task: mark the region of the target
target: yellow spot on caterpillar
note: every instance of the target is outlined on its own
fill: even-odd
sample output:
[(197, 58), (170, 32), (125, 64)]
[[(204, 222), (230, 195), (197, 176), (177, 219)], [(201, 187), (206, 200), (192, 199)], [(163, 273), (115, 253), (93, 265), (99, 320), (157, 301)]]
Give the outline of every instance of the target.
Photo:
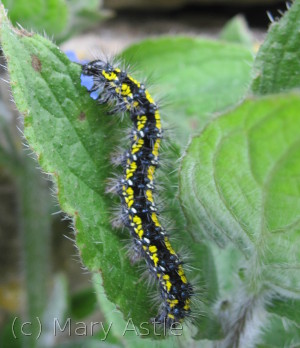
[(141, 218), (138, 216), (136, 215), (133, 217), (133, 221), (136, 225), (140, 225), (142, 222)]
[(141, 240), (144, 234), (143, 228), (142, 230), (141, 228), (138, 232), (138, 235)]
[(134, 200), (129, 200), (127, 206), (128, 204), (128, 208), (131, 208), (132, 204), (133, 206)]
[(180, 277), (183, 283), (187, 283), (187, 279), (184, 273), (184, 271), (181, 265), (179, 265), (178, 268), (178, 274)]
[(169, 279), (170, 279), (169, 275), (165, 274), (167, 275), (163, 275), (163, 279), (165, 280), (165, 284), (168, 292), (170, 292), (172, 285), (172, 284)]
[(137, 168), (137, 163), (133, 161), (132, 163), (129, 159), (127, 162), (128, 169), (127, 167), (126, 172), (126, 180), (129, 180), (130, 178), (136, 170)]
[(144, 128), (145, 125), (147, 121), (147, 116), (143, 115), (141, 116), (137, 116), (137, 129), (140, 130), (143, 128)]
[(150, 201), (152, 203), (154, 203), (152, 192), (151, 190), (147, 190), (146, 192), (146, 196), (149, 202)]
[(138, 115), (137, 118), (137, 120), (142, 121), (147, 120), (147, 116), (145, 115)]
[(183, 308), (186, 310), (189, 310), (190, 308), (190, 299), (187, 299), (185, 302), (185, 304)]
[(130, 86), (125, 83), (123, 83), (121, 87), (121, 93), (123, 96), (127, 96), (131, 95), (132, 98), (132, 93), (130, 87)]
[(172, 247), (168, 238), (166, 237), (164, 238), (165, 244), (168, 250), (171, 254), (175, 254), (175, 252)]
[(128, 187), (126, 191), (127, 194), (129, 195), (133, 195), (134, 191), (133, 191), (132, 187)]
[(102, 74), (107, 80), (112, 81), (110, 80), (114, 80), (118, 77), (117, 76), (115, 72), (108, 73), (104, 70), (103, 69)]
[(136, 234), (138, 234), (138, 235), (141, 240), (144, 234), (144, 232), (141, 225), (138, 225), (135, 229), (134, 227), (134, 232), (135, 230)]
[(149, 166), (148, 170), (147, 177), (150, 181), (151, 183), (153, 180), (153, 176), (155, 172), (155, 166)]
[[(157, 267), (159, 260), (157, 253), (152, 253), (152, 255), (150, 255), (150, 257), (153, 261), (154, 262), (154, 266)], [(150, 253), (151, 252), (150, 250), (151, 246), (149, 248)]]
[(152, 154), (156, 157), (158, 156), (158, 152), (160, 145), (160, 139), (158, 138), (155, 143), (153, 149)]
[(157, 247), (155, 245), (151, 245), (150, 247), (149, 245), (149, 250), (151, 253), (155, 253), (157, 251)]
[(145, 94), (146, 98), (149, 102), (149, 103), (154, 104), (155, 104), (155, 103), (153, 99), (148, 91), (149, 90), (145, 90)]
[(179, 301), (177, 299), (171, 300), (168, 299), (167, 301), (170, 303), (170, 308), (172, 308), (177, 304), (178, 304)]
[(158, 111), (155, 111), (156, 126), (157, 129), (161, 130), (161, 123), (160, 116)]
[(167, 291), (170, 292), (172, 285), (173, 284), (169, 281), (166, 282)]
[(127, 76), (129, 80), (135, 84), (139, 89), (140, 87), (140, 83), (129, 75)]
[(158, 220), (156, 213), (152, 213), (151, 218), (152, 216), (152, 221), (154, 222), (155, 226), (160, 227), (161, 227), (161, 226)]
[(137, 142), (132, 145), (131, 154), (135, 154), (136, 153), (140, 150), (144, 143), (144, 141), (141, 137)]
[(144, 232), (142, 228), (142, 221), (140, 217), (136, 215), (133, 218), (133, 220), (134, 224), (132, 225), (137, 226), (134, 229), (134, 230), (138, 235), (141, 240), (144, 234)]

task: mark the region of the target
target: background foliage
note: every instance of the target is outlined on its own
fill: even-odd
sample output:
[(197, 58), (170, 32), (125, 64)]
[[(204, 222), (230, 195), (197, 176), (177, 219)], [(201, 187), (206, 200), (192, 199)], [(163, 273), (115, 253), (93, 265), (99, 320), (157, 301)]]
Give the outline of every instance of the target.
[[(159, 345), (186, 344), (192, 341), (200, 347), (210, 346), (206, 340), (217, 341), (221, 347), (279, 347), (299, 344), (299, 246), (299, 172), (300, 168), (298, 123), (299, 97), (299, 34), (300, 3), (296, 0), (292, 7), (279, 21), (272, 24), (265, 40), (254, 61), (250, 35), (241, 19), (236, 17), (223, 30), (220, 41), (181, 37), (169, 37), (147, 40), (129, 47), (121, 55), (124, 60), (139, 65), (139, 78), (154, 71), (153, 79), (157, 82), (154, 93), (167, 95), (173, 105), (166, 107), (165, 128), (174, 128), (169, 140), (170, 145), (161, 155), (174, 163), (180, 158), (179, 167), (165, 168), (158, 178), (166, 188), (160, 197), (168, 202), (169, 208), (165, 215), (181, 232), (175, 246), (184, 245), (190, 250), (193, 269), (189, 275), (198, 279), (201, 289), (200, 302), (195, 310), (202, 313), (191, 332), (187, 329), (181, 341), (163, 340)], [(12, 27), (2, 6), (0, 37), (7, 63), (14, 100), (24, 119), (24, 134), (45, 172), (51, 174), (56, 186), (60, 206), (73, 219), (76, 232), (76, 244), (84, 264), (95, 273), (94, 282), (97, 296), (107, 322), (114, 322), (111, 343), (119, 345), (142, 345), (153, 344), (132, 335), (125, 340), (119, 335), (126, 319), (131, 318), (137, 326), (158, 311), (148, 299), (148, 293), (154, 291), (141, 282), (139, 268), (130, 265), (125, 251), (122, 232), (111, 228), (110, 217), (115, 200), (105, 194), (106, 182), (114, 170), (109, 163), (111, 152), (121, 142), (117, 139), (127, 123), (120, 124), (94, 102), (80, 85), (80, 66), (73, 63), (47, 38)], [(36, 274), (47, 275), (47, 262), (35, 252), (43, 242), (35, 237), (37, 228), (47, 236), (49, 224), (44, 217), (51, 208), (36, 203), (40, 199), (43, 203), (43, 187), (26, 157), (19, 170), (18, 150), (13, 156), (7, 146), (2, 149), (0, 160), (13, 173), (18, 171), (17, 182), (25, 193), (21, 206), (27, 208), (26, 221), (43, 221), (45, 225), (30, 225), (24, 228), (26, 259), (28, 263), (27, 283), (32, 285), (28, 291), (29, 317), (48, 316), (53, 302), (61, 316), (66, 312), (66, 286), (63, 277), (56, 277), (51, 301), (46, 306), (45, 298), (34, 302), (36, 288), (45, 281), (33, 278)], [(44, 18), (52, 11), (63, 11), (53, 34), (67, 36), (67, 22), (64, 18), (63, 2), (54, 2)], [(75, 305), (81, 302), (84, 308), (89, 308), (90, 291), (73, 299)], [(51, 334), (46, 331), (39, 342), (24, 342), (30, 346), (45, 343)], [(43, 273), (34, 271), (34, 262), (38, 258), (45, 267)], [(24, 16), (24, 25), (29, 22), (38, 31), (41, 24), (32, 22)], [(96, 338), (90, 338), (84, 346), (94, 346)], [(83, 316), (88, 312), (75, 310), (72, 315)], [(31, 194), (35, 203), (32, 209), (27, 201)], [(17, 21), (12, 10), (11, 21)], [(192, 133), (194, 139), (187, 144)]]

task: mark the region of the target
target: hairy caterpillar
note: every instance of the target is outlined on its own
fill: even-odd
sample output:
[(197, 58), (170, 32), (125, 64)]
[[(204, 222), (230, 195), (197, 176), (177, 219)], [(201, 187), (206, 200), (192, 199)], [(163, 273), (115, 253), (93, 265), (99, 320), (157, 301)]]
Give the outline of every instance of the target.
[(155, 188), (154, 175), (159, 162), (159, 150), (162, 138), (162, 131), (160, 115), (157, 105), (143, 84), (138, 82), (124, 71), (103, 60), (96, 60), (82, 66), (81, 84), (87, 88), (91, 97), (101, 103), (112, 103), (116, 106), (113, 111), (124, 112), (129, 112), (133, 125), (130, 137), (130, 147), (124, 154), (122, 158), (123, 169), (123, 175), (116, 185), (116, 191), (121, 199), (123, 223), (129, 230), (133, 240), (135, 249), (145, 260), (150, 272), (158, 282), (162, 302), (160, 312), (154, 320), (170, 326), (174, 323), (182, 322), (190, 313), (190, 306), (191, 298), (194, 292), (192, 285), (188, 282), (182, 266), (182, 262), (172, 247), (167, 234), (159, 221), (153, 193)]

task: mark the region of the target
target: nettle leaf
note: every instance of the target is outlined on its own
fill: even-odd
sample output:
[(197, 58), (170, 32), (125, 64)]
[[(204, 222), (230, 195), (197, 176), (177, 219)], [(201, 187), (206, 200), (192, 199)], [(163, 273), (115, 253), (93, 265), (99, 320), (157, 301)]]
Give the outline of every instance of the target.
[(300, 291), (300, 212), (300, 152), (299, 119), (300, 94), (278, 95), (262, 99), (247, 100), (241, 106), (211, 123), (200, 136), (194, 138), (183, 160), (180, 181), (180, 193), (185, 213), (191, 224), (201, 227), (202, 231), (219, 245), (224, 247), (230, 240), (247, 259), (245, 275), (247, 285), (253, 292), (260, 291), (262, 286), (292, 297), (299, 297)]
[(8, 14), (10, 19), (14, 24), (18, 23), (27, 29), (42, 32), (46, 31), (47, 35), (57, 35), (64, 29), (67, 24), (68, 14), (66, 2), (63, 0), (2, 0), (4, 6), (9, 10)]
[(30, 35), (12, 28), (6, 19), (2, 7), (1, 20), (1, 40), (4, 53), (8, 63), (13, 95), (19, 111), (24, 115), (25, 135), (29, 143), (37, 154), (42, 168), (47, 172), (52, 173), (57, 185), (60, 205), (65, 212), (73, 217), (76, 230), (76, 241), (85, 265), (92, 271), (101, 271), (107, 295), (113, 302), (117, 303), (122, 312), (133, 317), (136, 322), (147, 321), (155, 312), (151, 303), (145, 300), (147, 287), (139, 281), (140, 275), (136, 267), (131, 266), (124, 249), (124, 235), (111, 228), (110, 217), (113, 200), (105, 194), (106, 181), (110, 171), (109, 158), (115, 140), (114, 136), (116, 128), (113, 119), (105, 114), (101, 108), (93, 102), (84, 88), (80, 86), (81, 66), (71, 63), (68, 59), (55, 45), (39, 35)]
[(253, 57), (249, 50), (239, 45), (184, 37), (167, 37), (159, 39), (148, 39), (127, 49), (122, 55), (126, 61), (132, 63), (137, 70), (142, 66), (144, 71), (140, 77), (151, 76), (156, 85), (153, 89), (162, 100), (162, 104), (167, 104), (163, 111), (163, 117), (170, 124), (175, 135), (176, 140), (185, 146), (191, 134), (198, 132), (215, 113), (223, 111), (227, 108), (238, 103), (244, 96), (251, 81), (251, 69)]
[[(138, 266), (132, 266), (127, 258), (124, 239), (127, 235), (111, 227), (112, 208), (117, 200), (111, 198), (105, 192), (108, 178), (112, 176), (113, 169), (109, 163), (111, 154), (116, 148), (117, 140), (127, 124), (120, 124), (117, 118), (110, 115), (92, 100), (84, 88), (80, 86), (80, 66), (70, 62), (64, 54), (48, 40), (36, 34), (29, 34), (23, 30), (18, 30), (12, 27), (6, 18), (3, 6), (1, 12), (1, 40), (4, 54), (7, 60), (13, 94), (17, 107), (24, 117), (24, 133), (30, 145), (37, 154), (42, 168), (48, 173), (52, 174), (57, 186), (59, 201), (62, 209), (73, 218), (76, 231), (76, 242), (84, 264), (92, 271), (101, 271), (103, 284), (107, 297), (125, 315), (125, 319), (131, 318), (136, 325), (147, 321), (157, 313), (157, 309), (149, 299), (147, 284), (140, 279), (141, 273)], [(217, 286), (214, 274), (213, 262), (208, 248), (202, 243), (196, 243), (191, 233), (181, 233), (182, 237), (177, 245), (189, 247), (196, 257), (193, 265), (195, 269), (192, 273), (207, 287), (208, 299), (213, 301), (217, 295)], [(165, 193), (171, 197), (170, 208), (172, 217), (180, 231), (185, 231), (183, 216), (179, 210), (179, 202), (174, 197), (175, 189), (171, 186)], [(220, 328), (213, 318), (203, 318), (199, 324), (199, 329), (209, 326), (209, 335), (220, 335)], [(203, 267), (203, 262), (209, 263), (211, 267)], [(167, 178), (172, 183), (172, 174)], [(203, 330), (202, 336), (208, 334)], [(201, 269), (205, 271), (199, 275)]]
[(261, 94), (276, 93), (287, 90), (300, 87), (300, 49), (299, 51), (300, 43), (300, 0), (295, 0), (290, 8), (278, 22), (272, 23), (266, 38), (259, 51), (254, 66), (254, 78), (252, 86), (252, 91), (256, 94)]

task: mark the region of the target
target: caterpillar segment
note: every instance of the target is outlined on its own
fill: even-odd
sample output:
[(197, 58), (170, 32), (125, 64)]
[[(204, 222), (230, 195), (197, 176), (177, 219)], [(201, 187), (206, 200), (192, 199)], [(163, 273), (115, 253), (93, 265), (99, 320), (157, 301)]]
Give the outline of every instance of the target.
[(157, 279), (162, 302), (159, 313), (156, 318), (156, 322), (164, 322), (168, 327), (177, 322), (181, 322), (190, 315), (190, 303), (193, 292), (193, 288), (186, 278), (180, 259), (174, 250), (166, 233), (159, 220), (159, 215), (154, 198), (155, 183), (154, 179), (156, 170), (159, 164), (159, 153), (162, 137), (161, 119), (158, 108), (145, 86), (123, 71), (102, 60), (96, 60), (82, 66), (81, 84), (87, 88), (92, 98), (102, 103), (112, 103), (119, 112), (128, 111), (133, 125), (130, 140), (130, 148), (124, 152), (124, 164), (123, 175), (118, 184), (118, 192), (120, 196), (125, 225), (128, 229), (140, 254), (145, 260), (151, 274)]

